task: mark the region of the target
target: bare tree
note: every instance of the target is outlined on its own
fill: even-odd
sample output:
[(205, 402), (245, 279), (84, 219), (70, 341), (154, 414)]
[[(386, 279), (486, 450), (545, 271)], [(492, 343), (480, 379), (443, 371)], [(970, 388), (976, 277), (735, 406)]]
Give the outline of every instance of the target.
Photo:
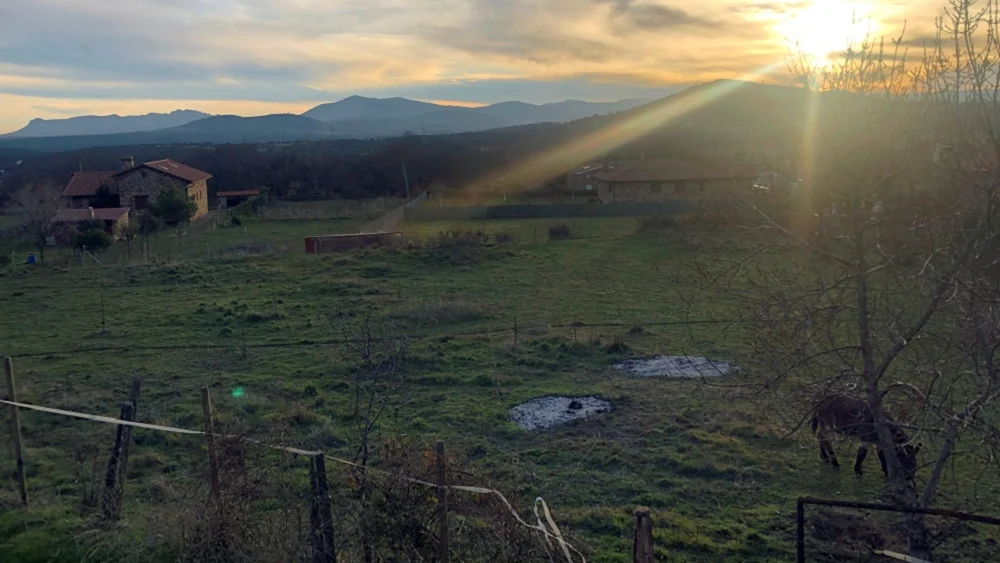
[(408, 338), (393, 321), (379, 318), (377, 308), (368, 308), (356, 324), (350, 328), (344, 338), (349, 359), (353, 362), (351, 373), (351, 381), (354, 392), (353, 415), (358, 442), (354, 460), (359, 467), (354, 473), (357, 497), (361, 504), (361, 541), (364, 561), (368, 563), (374, 560), (372, 531), (374, 527), (367, 521), (371, 511), (369, 506), (372, 489), (366, 469), (377, 453), (376, 437), (381, 422), (387, 411), (400, 403), (405, 382), (404, 362), (409, 344)]
[[(789, 65), (798, 83), (805, 85), (803, 135), (797, 147), (802, 187), (766, 200), (744, 200), (745, 226), (759, 233), (762, 244), (748, 255), (703, 269), (701, 282), (735, 297), (750, 346), (748, 373), (786, 407), (792, 428), (802, 427), (820, 398), (832, 394), (855, 394), (865, 400), (872, 414), (880, 453), (885, 456), (889, 493), (896, 503), (920, 507), (932, 504), (963, 438), (964, 454), (995, 466), (998, 433), (995, 426), (1000, 384), (995, 355), (1000, 345), (1000, 223), (997, 216), (1000, 199), (1000, 48), (996, 0), (949, 0), (936, 40), (930, 41), (916, 66), (902, 37), (886, 41), (866, 37), (851, 44), (834, 63), (820, 65), (798, 54)], [(909, 442), (926, 441), (932, 450), (930, 474), (911, 481), (898, 449), (898, 429), (906, 429)], [(921, 517), (912, 514), (904, 519), (911, 556), (928, 558), (933, 544)]]
[(12, 208), (24, 217), (22, 228), (32, 239), (35, 246), (39, 253), (40, 260), (44, 262), (44, 251), (53, 228), (52, 221), (58, 210), (64, 206), (59, 187), (49, 182), (29, 183), (13, 196)]

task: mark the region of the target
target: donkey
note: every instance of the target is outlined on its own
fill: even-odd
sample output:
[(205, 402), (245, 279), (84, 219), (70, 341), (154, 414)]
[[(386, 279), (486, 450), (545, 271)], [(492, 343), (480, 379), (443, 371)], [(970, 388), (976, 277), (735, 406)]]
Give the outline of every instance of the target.
[[(811, 427), (818, 437), (820, 448), (820, 461), (829, 462), (835, 469), (840, 466), (831, 443), (831, 433), (858, 437), (861, 443), (858, 449), (854, 470), (859, 477), (863, 474), (862, 465), (867, 456), (869, 447), (878, 444), (878, 436), (873, 414), (867, 402), (861, 399), (844, 395), (827, 395), (816, 405), (811, 422)], [(887, 416), (897, 457), (908, 480), (913, 480), (916, 472), (916, 455), (921, 445), (912, 445), (908, 437), (899, 425)], [(886, 461), (883, 451), (877, 450), (883, 473), (888, 477)]]

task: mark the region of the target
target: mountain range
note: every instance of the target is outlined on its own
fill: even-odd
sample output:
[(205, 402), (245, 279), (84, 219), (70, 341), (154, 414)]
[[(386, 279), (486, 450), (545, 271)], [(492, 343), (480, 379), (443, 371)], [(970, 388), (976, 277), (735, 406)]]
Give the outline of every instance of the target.
[(54, 120), (34, 119), (25, 128), (0, 137), (0, 145), (51, 151), (100, 146), (175, 143), (287, 142), (301, 140), (390, 137), (406, 133), (437, 134), (479, 131), (544, 122), (563, 123), (592, 116), (627, 110), (649, 102), (637, 99), (614, 102), (588, 102), (572, 100), (556, 103), (537, 105), (520, 102), (507, 102), (475, 108), (442, 105), (399, 98), (380, 99), (353, 96), (337, 102), (322, 104), (299, 115), (279, 114), (256, 117), (214, 116), (191, 110), (178, 110), (168, 114), (150, 114), (139, 116), (85, 116)]
[(192, 110), (177, 110), (166, 114), (154, 113), (138, 116), (81, 116), (62, 119), (47, 120), (39, 118), (33, 119), (24, 128), (0, 137), (1, 138), (16, 138), (129, 133), (169, 128), (183, 125), (199, 119), (209, 117), (209, 114)]

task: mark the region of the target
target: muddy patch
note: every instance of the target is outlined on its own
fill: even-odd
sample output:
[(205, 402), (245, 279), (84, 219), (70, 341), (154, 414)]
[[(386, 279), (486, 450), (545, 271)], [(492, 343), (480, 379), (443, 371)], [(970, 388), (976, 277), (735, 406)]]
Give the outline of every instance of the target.
[(718, 377), (739, 369), (726, 362), (710, 360), (704, 357), (686, 356), (667, 356), (663, 355), (651, 358), (630, 360), (615, 364), (615, 368), (637, 377), (654, 377), (687, 378)]
[(550, 396), (535, 399), (513, 407), (510, 411), (512, 421), (525, 430), (536, 430), (549, 428), (577, 420), (586, 419), (612, 410), (611, 402), (595, 397), (574, 397)]

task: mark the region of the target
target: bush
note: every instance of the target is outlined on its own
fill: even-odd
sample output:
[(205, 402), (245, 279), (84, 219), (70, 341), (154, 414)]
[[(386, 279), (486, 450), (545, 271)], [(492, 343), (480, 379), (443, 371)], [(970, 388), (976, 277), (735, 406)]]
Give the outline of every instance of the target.
[(654, 215), (643, 218), (639, 228), (639, 232), (651, 232), (669, 230), (675, 229), (680, 226), (680, 222), (675, 217), (668, 215)]
[(499, 232), (495, 234), (495, 239), (496, 243), (501, 244), (508, 244), (514, 242), (514, 236), (507, 232)]
[(480, 230), (473, 230), (459, 227), (440, 232), (438, 236), (437, 245), (443, 248), (481, 246), (487, 244), (489, 240), (489, 236), (484, 232)]
[(80, 249), (84, 249), (91, 252), (97, 252), (106, 249), (111, 243), (111, 237), (105, 231), (98, 229), (90, 229), (76, 236), (73, 242), (74, 248)]
[(234, 215), (231, 217), (231, 221), (230, 221), (232, 226), (240, 226), (242, 225), (242, 221), (239, 216)]
[(563, 224), (549, 227), (548, 231), (549, 239), (552, 240), (560, 240), (568, 238), (572, 235), (568, 225)]

